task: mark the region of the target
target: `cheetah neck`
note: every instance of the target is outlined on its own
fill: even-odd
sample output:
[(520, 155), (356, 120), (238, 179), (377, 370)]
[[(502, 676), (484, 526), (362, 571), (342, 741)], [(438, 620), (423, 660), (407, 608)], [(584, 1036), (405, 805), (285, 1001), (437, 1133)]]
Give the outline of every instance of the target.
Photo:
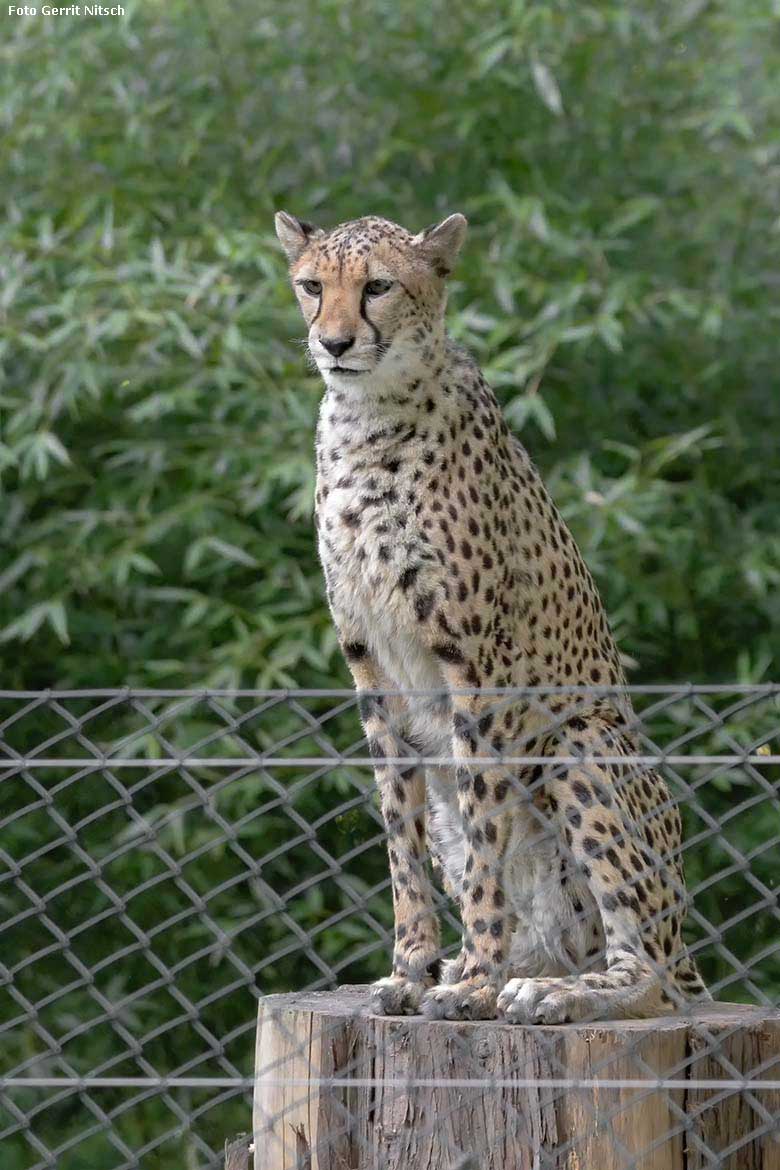
[(391, 352), (375, 375), (354, 384), (326, 382), (326, 392), (321, 405), (319, 431), (320, 441), (358, 457), (371, 452), (375, 455), (390, 445), (411, 443), (419, 434), (448, 422), (456, 409), (449, 375), (450, 363), (443, 336), (441, 346), (433, 345), (394, 364), (388, 362)]

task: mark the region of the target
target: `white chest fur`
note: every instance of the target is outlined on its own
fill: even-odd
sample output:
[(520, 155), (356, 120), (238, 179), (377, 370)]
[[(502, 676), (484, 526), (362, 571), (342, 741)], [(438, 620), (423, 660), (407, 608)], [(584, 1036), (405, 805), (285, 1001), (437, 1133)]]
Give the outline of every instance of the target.
[(366, 642), (386, 674), (389, 685), (415, 690), (441, 688), (443, 681), (437, 661), (424, 646), (414, 597), (434, 597), (442, 588), (440, 563), (416, 517), (413, 504), (421, 454), (412, 425), (393, 422), (357, 433), (341, 422), (339, 412), (323, 410), (318, 438), (318, 512), (319, 550), (328, 586), (330, 604), (338, 625), (352, 629), (354, 639)]

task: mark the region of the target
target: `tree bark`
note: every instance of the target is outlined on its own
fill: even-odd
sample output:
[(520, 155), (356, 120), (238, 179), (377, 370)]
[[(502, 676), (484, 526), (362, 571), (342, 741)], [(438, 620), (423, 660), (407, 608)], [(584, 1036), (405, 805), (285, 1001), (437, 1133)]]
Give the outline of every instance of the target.
[(250, 1170), (253, 1162), (251, 1151), (251, 1137), (242, 1134), (234, 1140), (226, 1142), (225, 1151), (224, 1170)]
[(780, 1170), (780, 1145), (777, 1141), (780, 1093), (772, 1088), (701, 1085), (701, 1081), (780, 1080), (780, 1013), (736, 1004), (701, 1005), (683, 1017), (542, 1027), (513, 1026), (498, 1022), (429, 1022), (420, 1017), (382, 1018), (367, 1014), (368, 988), (344, 987), (332, 992), (271, 996), (261, 1001), (258, 1018), (254, 1114), (255, 1170), (716, 1170)]

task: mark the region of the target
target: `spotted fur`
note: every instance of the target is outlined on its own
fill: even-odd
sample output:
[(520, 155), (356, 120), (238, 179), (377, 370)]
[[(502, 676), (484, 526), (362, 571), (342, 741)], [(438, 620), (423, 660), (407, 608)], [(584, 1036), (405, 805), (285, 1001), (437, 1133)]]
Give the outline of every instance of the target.
[[(393, 973), (374, 987), (375, 1010), (452, 1018), (494, 1017), (531, 1023), (659, 1014), (706, 990), (680, 938), (685, 895), (679, 859), (680, 818), (662, 778), (627, 759), (636, 751), (632, 712), (625, 697), (501, 698), (486, 689), (568, 685), (619, 687), (625, 680), (596, 586), (565, 524), (471, 356), (446, 336), (444, 285), (465, 235), (466, 221), (457, 214), (417, 235), (376, 216), (358, 219), (326, 232), (279, 212), (276, 225), (309, 333), (309, 350), (326, 383), (316, 440), (318, 541), (333, 619), (357, 688), (386, 824), (395, 916)], [(440, 965), (438, 923), (425, 859), (430, 848), (461, 911), (464, 941), (458, 958)], [(458, 767), (387, 763), (421, 755), (456, 758)], [(533, 756), (540, 762), (507, 767), (501, 757)]]

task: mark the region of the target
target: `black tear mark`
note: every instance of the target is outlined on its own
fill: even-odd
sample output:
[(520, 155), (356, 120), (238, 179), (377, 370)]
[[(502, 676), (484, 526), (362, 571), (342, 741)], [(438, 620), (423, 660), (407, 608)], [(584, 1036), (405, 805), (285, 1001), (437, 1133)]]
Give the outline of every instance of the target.
[(369, 317), (366, 310), (366, 306), (367, 296), (366, 298), (365, 287), (361, 295), (360, 310), (360, 314), (362, 318), (368, 325), (372, 332), (375, 346), (381, 351), (386, 352), (386, 348), (380, 331), (373, 321)]

